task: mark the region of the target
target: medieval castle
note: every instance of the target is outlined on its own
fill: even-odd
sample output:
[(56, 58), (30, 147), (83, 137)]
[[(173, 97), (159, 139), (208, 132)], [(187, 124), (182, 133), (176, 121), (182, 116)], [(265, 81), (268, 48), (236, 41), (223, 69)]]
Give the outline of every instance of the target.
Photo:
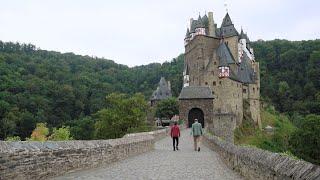
[(244, 116), (247, 119), (252, 119), (257, 126), (261, 127), (260, 110), (260, 80), (259, 63), (255, 61), (254, 52), (250, 45), (249, 37), (241, 30), (240, 34), (236, 29), (228, 13), (224, 17), (221, 27), (219, 29), (214, 20), (212, 11), (207, 14), (209, 15), (199, 16), (197, 20), (191, 19), (184, 41), (185, 49), (185, 66), (183, 74), (184, 80), (183, 88), (179, 97), (180, 103), (180, 117), (187, 120), (187, 124), (191, 124), (194, 118), (199, 118), (204, 127), (218, 131), (224, 131), (227, 129), (233, 129), (241, 124)]

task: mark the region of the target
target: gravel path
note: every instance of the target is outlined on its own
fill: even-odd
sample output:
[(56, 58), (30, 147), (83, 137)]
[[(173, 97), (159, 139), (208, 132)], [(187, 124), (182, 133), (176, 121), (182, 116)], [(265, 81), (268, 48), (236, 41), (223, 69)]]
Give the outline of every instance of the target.
[(165, 179), (163, 180), (172, 179), (184, 179), (182, 180), (191, 179), (204, 179), (225, 180), (229, 179), (231, 180), (242, 179), (240, 176), (231, 170), (223, 163), (218, 154), (202, 145), (200, 153), (193, 150), (193, 145), (192, 138), (189, 134), (189, 130), (184, 130), (182, 133), (179, 144), (180, 151), (173, 151), (171, 138), (167, 137), (157, 142), (155, 146), (155, 151), (133, 157), (119, 162), (113, 163), (107, 166), (98, 168), (71, 173), (64, 176), (55, 178), (56, 179), (92, 179), (96, 180), (103, 179), (110, 179), (114, 180), (119, 179)]

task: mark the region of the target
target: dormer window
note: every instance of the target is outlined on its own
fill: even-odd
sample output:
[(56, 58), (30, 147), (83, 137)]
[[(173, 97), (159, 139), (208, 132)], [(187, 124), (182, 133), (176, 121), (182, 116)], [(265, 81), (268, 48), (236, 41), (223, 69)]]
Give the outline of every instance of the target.
[(225, 66), (221, 66), (220, 68), (219, 66), (219, 77), (221, 78), (225, 77), (229, 77), (229, 73), (230, 75), (229, 71), (230, 71), (229, 67)]

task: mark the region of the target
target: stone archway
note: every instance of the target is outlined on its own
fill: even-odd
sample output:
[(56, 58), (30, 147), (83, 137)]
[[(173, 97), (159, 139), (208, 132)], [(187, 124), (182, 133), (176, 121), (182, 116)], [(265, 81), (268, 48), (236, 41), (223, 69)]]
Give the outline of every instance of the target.
[(198, 122), (201, 123), (201, 124), (204, 129), (204, 115), (203, 111), (199, 108), (193, 108), (189, 111), (188, 116), (188, 127), (190, 128), (194, 122), (194, 119), (198, 119)]

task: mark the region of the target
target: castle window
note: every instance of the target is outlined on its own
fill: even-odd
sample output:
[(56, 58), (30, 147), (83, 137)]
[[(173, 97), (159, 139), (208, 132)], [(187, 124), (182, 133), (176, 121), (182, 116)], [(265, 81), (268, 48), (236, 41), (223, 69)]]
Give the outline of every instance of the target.
[(246, 93), (246, 89), (243, 89), (243, 93)]
[(214, 63), (215, 66), (217, 64), (215, 60)]
[(219, 66), (219, 76), (220, 78), (225, 77), (229, 77), (229, 67), (225, 66), (221, 66), (220, 68)]
[(205, 82), (205, 85), (208, 85), (208, 82)]
[(216, 86), (216, 82), (214, 80), (213, 82), (213, 86)]
[(220, 81), (219, 80), (219, 84), (222, 85), (222, 82)]
[(236, 111), (237, 109), (237, 104), (236, 106)]
[(255, 88), (253, 88), (253, 92), (255, 92)]

